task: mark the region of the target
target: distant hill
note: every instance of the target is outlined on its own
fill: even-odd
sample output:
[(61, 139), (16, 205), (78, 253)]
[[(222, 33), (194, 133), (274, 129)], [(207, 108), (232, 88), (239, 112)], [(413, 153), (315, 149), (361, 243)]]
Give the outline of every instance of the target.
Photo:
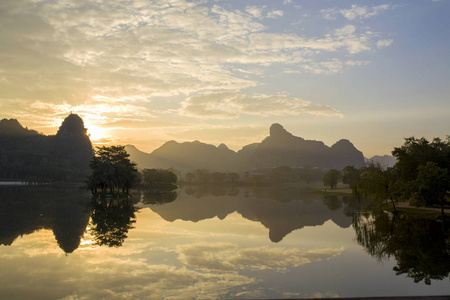
[(367, 165), (370, 163), (380, 164), (381, 167), (385, 169), (389, 167), (393, 167), (397, 161), (397, 159), (393, 156), (388, 155), (380, 156), (377, 155), (370, 158), (365, 158), (366, 163)]
[(279, 124), (273, 124), (270, 128), (270, 134), (263, 141), (245, 146), (238, 152), (229, 149), (226, 145), (222, 144), (217, 147), (197, 141), (181, 143), (173, 141), (168, 142), (150, 154), (145, 153), (130, 145), (126, 146), (126, 150), (130, 155), (132, 160), (137, 163), (139, 168), (174, 168), (183, 172), (191, 171), (197, 169), (206, 169), (213, 171), (229, 172), (234, 171), (248, 171), (254, 169), (262, 169), (273, 168), (281, 166), (298, 167), (310, 166), (310, 167), (343, 169), (346, 165), (352, 165), (358, 168), (365, 165), (363, 154), (353, 146), (349, 140), (341, 140), (329, 148), (323, 142), (306, 140), (300, 137), (296, 137), (287, 131)]
[(0, 180), (50, 181), (84, 181), (89, 172), (89, 163), (93, 155), (92, 145), (84, 127), (83, 121), (77, 114), (70, 114), (63, 122), (56, 135), (47, 136), (25, 128), (16, 119), (4, 119), (0, 121)]

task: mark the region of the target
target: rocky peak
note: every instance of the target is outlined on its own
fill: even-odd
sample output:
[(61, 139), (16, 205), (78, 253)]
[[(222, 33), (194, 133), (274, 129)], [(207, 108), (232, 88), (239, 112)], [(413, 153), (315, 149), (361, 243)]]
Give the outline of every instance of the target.
[(80, 117), (76, 114), (71, 113), (62, 123), (57, 133), (57, 136), (63, 136), (61, 137), (72, 136), (87, 136), (86, 131), (88, 130), (84, 127), (84, 123), (81, 117)]
[(292, 135), (284, 129), (283, 126), (277, 123), (275, 123), (271, 125), (270, 130), (270, 137), (279, 137), (288, 135)]

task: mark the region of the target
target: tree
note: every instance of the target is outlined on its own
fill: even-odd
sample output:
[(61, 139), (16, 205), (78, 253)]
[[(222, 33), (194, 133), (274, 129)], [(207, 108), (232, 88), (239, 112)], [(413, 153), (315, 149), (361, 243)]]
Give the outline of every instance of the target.
[(325, 186), (329, 186), (331, 189), (335, 189), (337, 187), (337, 183), (341, 180), (342, 176), (342, 173), (339, 171), (335, 169), (330, 169), (323, 177), (323, 183)]
[(189, 172), (187, 173), (186, 173), (185, 177), (188, 182), (192, 182), (196, 177), (195, 174), (194, 174), (190, 172)]
[(434, 138), (431, 144), (426, 138), (417, 139), (413, 137), (405, 138), (405, 143), (400, 147), (396, 147), (391, 153), (397, 158), (397, 162), (395, 166), (399, 173), (400, 179), (406, 181), (415, 181), (419, 172), (418, 168), (421, 166), (425, 166), (428, 162), (435, 162), (439, 167), (449, 169), (450, 167), (450, 137), (447, 137), (446, 142), (438, 138)]
[(225, 180), (226, 176), (226, 173), (218, 172), (213, 172), (211, 175), (213, 182), (217, 183), (221, 183)]
[(436, 163), (432, 162), (428, 162), (425, 166), (420, 166), (418, 169), (419, 172), (416, 180), (418, 188), (417, 197), (423, 201), (428, 205), (439, 204), (441, 207), (441, 212), (444, 216), (444, 206), (446, 202), (446, 198), (449, 192), (450, 180), (447, 169), (440, 168)]
[(123, 193), (129, 193), (129, 189), (136, 183), (138, 176), (136, 165), (129, 160), (129, 155), (126, 151), (124, 146), (104, 146), (96, 148), (95, 155), (90, 164), (93, 173), (89, 177), (87, 183), (88, 187), (92, 192), (93, 194), (97, 193), (98, 189), (101, 189), (102, 193), (106, 193), (108, 189), (113, 193), (116, 187), (119, 193), (121, 188)]
[(379, 164), (372, 164), (367, 167), (365, 171), (356, 182), (353, 190), (356, 195), (365, 199), (369, 198), (381, 205), (385, 200), (389, 199), (393, 206), (394, 211), (396, 211), (395, 201), (397, 201), (399, 196), (399, 186), (397, 182), (396, 173), (394, 169), (390, 168), (383, 170)]
[(342, 181), (344, 184), (348, 184), (350, 188), (353, 188), (354, 187), (356, 182), (359, 178), (362, 173), (363, 169), (357, 169), (353, 166), (347, 166), (343, 169), (342, 174)]
[(227, 175), (229, 178), (232, 184), (233, 183), (234, 183), (238, 181), (239, 179), (239, 174), (232, 172), (234, 173), (228, 173)]
[(440, 204), (442, 211), (446, 201), (446, 195), (450, 189), (450, 177), (449, 173), (450, 167), (450, 136), (447, 136), (445, 141), (435, 137), (431, 143), (424, 138), (418, 139), (412, 137), (405, 139), (405, 143), (400, 147), (394, 148), (393, 155), (397, 157), (397, 162), (394, 168), (398, 174), (397, 185), (402, 187), (401, 192), (402, 198), (412, 200), (411, 203), (417, 205), (426, 204), (424, 205)]
[(144, 183), (148, 185), (159, 186), (164, 186), (175, 185), (178, 179), (176, 175), (172, 171), (161, 169), (145, 169), (142, 171), (142, 175)]

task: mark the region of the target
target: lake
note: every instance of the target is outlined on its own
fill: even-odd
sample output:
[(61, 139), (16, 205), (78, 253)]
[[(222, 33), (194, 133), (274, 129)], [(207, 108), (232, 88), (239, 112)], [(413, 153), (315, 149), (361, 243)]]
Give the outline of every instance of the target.
[(316, 195), (301, 189), (271, 188), (228, 188), (184, 187), (175, 192), (135, 191), (129, 200), (92, 200), (88, 192), (77, 188), (61, 187), (0, 186), (0, 299), (227, 299), (397, 296), (450, 295), (450, 242), (447, 225), (427, 220), (412, 220), (404, 216), (394, 216), (390, 214), (361, 212), (366, 205), (354, 198)]

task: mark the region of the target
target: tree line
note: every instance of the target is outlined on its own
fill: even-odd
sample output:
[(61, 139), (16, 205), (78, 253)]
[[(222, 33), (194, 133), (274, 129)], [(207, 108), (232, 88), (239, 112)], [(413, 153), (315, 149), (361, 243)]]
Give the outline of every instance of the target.
[(323, 180), (324, 185), (335, 189), (339, 180), (352, 187), (354, 195), (365, 198), (370, 198), (380, 203), (388, 199), (392, 203), (394, 211), (396, 211), (395, 201), (407, 201), (416, 206), (431, 206), (436, 205), (440, 206), (442, 215), (450, 193), (450, 136), (443, 140), (435, 137), (431, 142), (424, 138), (419, 139), (411, 137), (406, 139), (402, 146), (393, 148), (392, 155), (397, 158), (397, 163), (391, 168), (383, 169), (380, 165), (374, 164), (358, 169), (351, 166), (345, 167), (342, 172), (337, 170), (330, 170), (324, 175)]

